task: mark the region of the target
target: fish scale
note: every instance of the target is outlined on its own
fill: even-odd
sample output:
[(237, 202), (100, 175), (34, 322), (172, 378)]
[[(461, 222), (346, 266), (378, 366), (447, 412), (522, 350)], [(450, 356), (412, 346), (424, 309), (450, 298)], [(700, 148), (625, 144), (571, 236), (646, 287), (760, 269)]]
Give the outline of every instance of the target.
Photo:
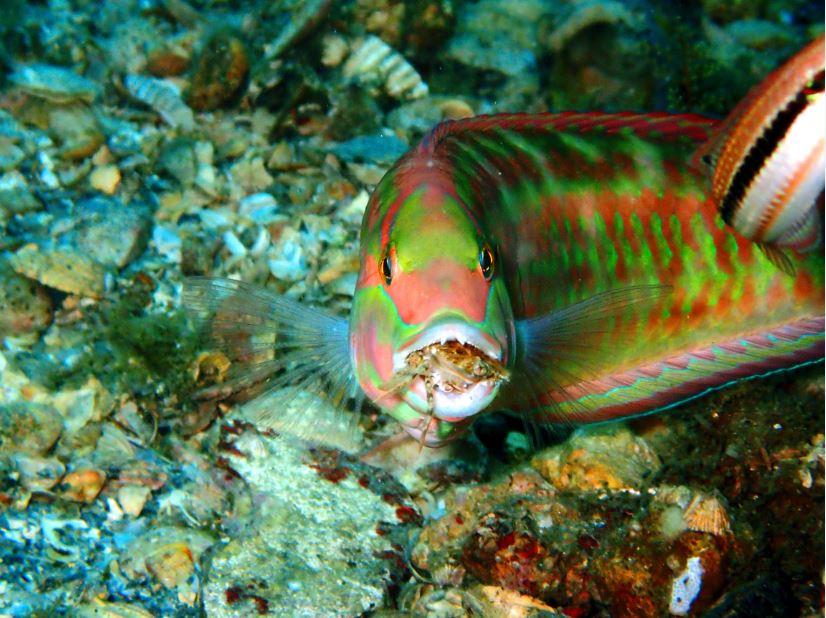
[[(822, 354), (823, 256), (798, 257), (794, 276), (781, 272), (751, 243), (722, 224), (713, 201), (706, 195), (706, 178), (686, 164), (699, 144), (709, 136), (714, 122), (694, 116), (652, 116), (621, 114), (505, 115), (440, 125), (402, 167), (414, 168), (425, 158), (432, 169), (450, 170), (451, 190), (473, 209), (473, 218), (497, 240), (516, 320), (547, 314), (616, 287), (655, 284), (670, 286), (674, 293), (652, 304), (632, 305), (622, 324), (610, 324), (587, 355), (579, 355), (574, 365), (586, 367), (584, 371), (558, 363), (546, 368), (561, 389), (545, 398), (557, 402), (549, 413), (557, 420), (570, 412), (579, 422), (649, 411), (695, 394), (750, 373), (789, 365), (789, 359), (805, 362)], [(411, 176), (402, 174), (396, 184), (399, 196), (416, 190), (407, 184)], [(606, 349), (613, 350), (610, 362), (601, 359)], [(581, 392), (579, 397), (566, 397), (566, 393)]]

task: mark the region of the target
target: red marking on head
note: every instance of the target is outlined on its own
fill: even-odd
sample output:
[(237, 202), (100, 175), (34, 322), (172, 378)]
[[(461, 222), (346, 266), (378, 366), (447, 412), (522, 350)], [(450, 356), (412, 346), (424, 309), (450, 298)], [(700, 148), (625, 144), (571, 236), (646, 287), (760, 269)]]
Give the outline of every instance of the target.
[(479, 269), (471, 270), (447, 258), (437, 258), (430, 262), (426, 269), (413, 272), (399, 272), (387, 290), (393, 300), (401, 319), (408, 324), (417, 324), (426, 322), (436, 314), (452, 310), (458, 311), (471, 321), (481, 322), (485, 319), (490, 283), (484, 279)]

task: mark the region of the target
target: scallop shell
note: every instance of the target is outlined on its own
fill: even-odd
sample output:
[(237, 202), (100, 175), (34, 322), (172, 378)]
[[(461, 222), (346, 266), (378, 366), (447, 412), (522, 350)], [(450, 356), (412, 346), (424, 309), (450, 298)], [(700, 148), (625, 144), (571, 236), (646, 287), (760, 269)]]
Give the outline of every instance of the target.
[(700, 494), (696, 494), (683, 512), (683, 518), (688, 529), (693, 531), (709, 533), (718, 536), (724, 535), (731, 532), (729, 517), (724, 506), (717, 497)]
[(354, 47), (353, 51), (343, 66), (343, 75), (348, 78), (354, 78), (364, 83), (377, 85), (381, 87), (391, 96), (398, 99), (414, 99), (423, 97), (428, 94), (428, 88), (416, 70), (407, 61), (402, 55), (376, 36), (368, 36)]
[(127, 75), (124, 80), (124, 84), (130, 95), (146, 105), (159, 114), (166, 123), (175, 128), (179, 127), (187, 131), (194, 129), (194, 119), (193, 112), (182, 99), (179, 89), (169, 81), (140, 75)]

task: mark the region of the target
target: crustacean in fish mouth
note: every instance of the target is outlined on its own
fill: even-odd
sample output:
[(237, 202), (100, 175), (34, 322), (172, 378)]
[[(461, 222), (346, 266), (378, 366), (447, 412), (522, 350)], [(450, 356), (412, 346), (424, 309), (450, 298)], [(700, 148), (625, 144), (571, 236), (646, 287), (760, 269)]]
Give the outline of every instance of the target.
[[(470, 393), (473, 387), (483, 382), (502, 383), (508, 380), (509, 372), (502, 364), (471, 344), (452, 340), (440, 343), (434, 343), (410, 352), (405, 359), (405, 367), (397, 372), (382, 388), (390, 393), (396, 393), (418, 378), (422, 380), (427, 400), (428, 422), (435, 414), (434, 396), (436, 392), (448, 393), (454, 396), (460, 396)], [(421, 439), (426, 437), (423, 431)], [(422, 426), (427, 427), (427, 422)]]

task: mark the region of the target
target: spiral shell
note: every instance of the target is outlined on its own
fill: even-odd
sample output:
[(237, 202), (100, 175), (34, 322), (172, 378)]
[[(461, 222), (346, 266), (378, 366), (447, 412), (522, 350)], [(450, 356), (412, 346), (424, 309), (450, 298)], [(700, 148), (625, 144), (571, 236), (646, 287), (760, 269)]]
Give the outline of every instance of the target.
[(182, 100), (180, 91), (172, 83), (165, 80), (139, 75), (127, 75), (124, 79), (124, 85), (132, 97), (145, 104), (160, 115), (163, 120), (172, 127), (178, 127), (186, 131), (194, 129), (194, 118), (192, 110)]
[(416, 99), (428, 95), (428, 88), (418, 73), (399, 52), (395, 50), (376, 36), (368, 36), (354, 47), (353, 51), (343, 66), (343, 75), (348, 78), (354, 78), (363, 83), (381, 87), (391, 96), (398, 99)]

